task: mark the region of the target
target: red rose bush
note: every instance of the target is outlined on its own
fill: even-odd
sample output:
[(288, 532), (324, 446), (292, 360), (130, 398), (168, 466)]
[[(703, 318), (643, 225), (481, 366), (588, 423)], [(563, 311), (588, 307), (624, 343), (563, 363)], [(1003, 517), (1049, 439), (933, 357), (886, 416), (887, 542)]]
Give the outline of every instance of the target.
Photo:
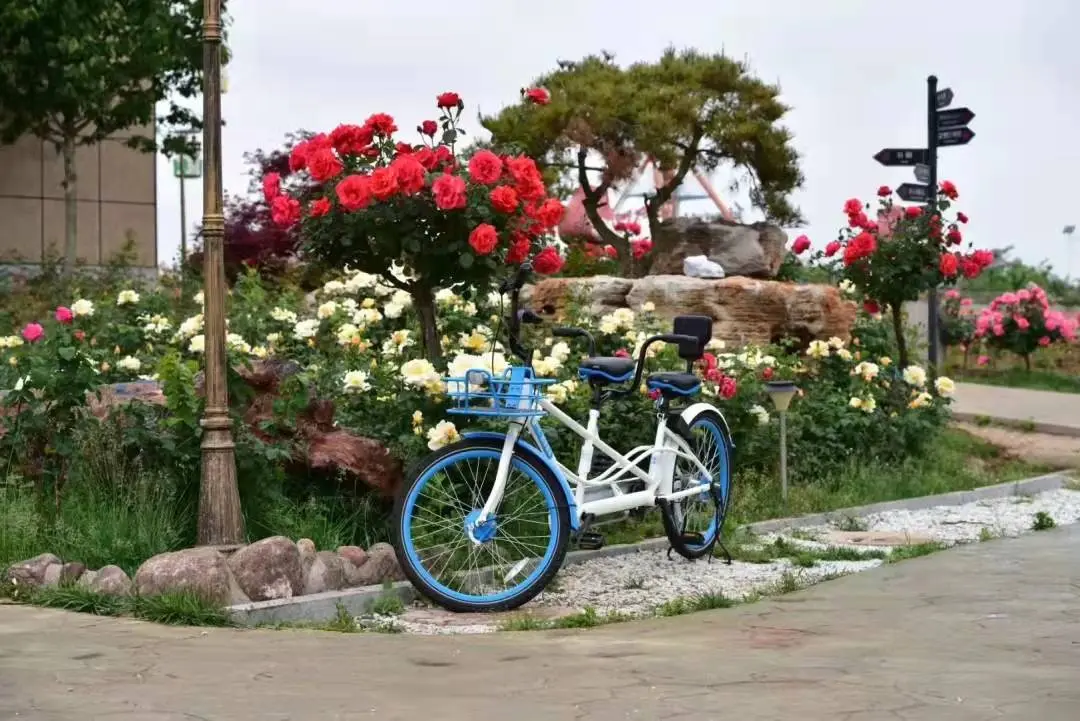
[(548, 239), (564, 215), (561, 201), (550, 197), (535, 161), (527, 156), (504, 156), (481, 148), (466, 159), (455, 151), (463, 131), (457, 126), (464, 104), (456, 92), (437, 95), (438, 120), (425, 120), (416, 128), (420, 142), (413, 144), (396, 139), (397, 122), (387, 114), (374, 114), (361, 125), (342, 124), (327, 134), (319, 134), (295, 146), (289, 160), (291, 171), (305, 173), (320, 189), (304, 204), (273, 182), (264, 187), (275, 223), (285, 227), (298, 226), (308, 258), (333, 267), (348, 267), (376, 275), (394, 287), (410, 294), (422, 328), (425, 352), (431, 360), (441, 357), (434, 296), (439, 288), (467, 287), (476, 292), (487, 290), (504, 269), (532, 257), (535, 270), (543, 275), (559, 272), (564, 260)]

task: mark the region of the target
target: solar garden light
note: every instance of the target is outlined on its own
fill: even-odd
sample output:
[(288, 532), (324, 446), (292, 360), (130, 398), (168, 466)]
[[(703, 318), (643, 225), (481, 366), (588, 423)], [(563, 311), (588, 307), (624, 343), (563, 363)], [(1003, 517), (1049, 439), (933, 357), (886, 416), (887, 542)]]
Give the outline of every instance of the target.
[(782, 501), (786, 510), (788, 491), (786, 414), (791, 401), (799, 390), (792, 381), (768, 381), (766, 385), (766, 389), (779, 415), (780, 421), (780, 468)]

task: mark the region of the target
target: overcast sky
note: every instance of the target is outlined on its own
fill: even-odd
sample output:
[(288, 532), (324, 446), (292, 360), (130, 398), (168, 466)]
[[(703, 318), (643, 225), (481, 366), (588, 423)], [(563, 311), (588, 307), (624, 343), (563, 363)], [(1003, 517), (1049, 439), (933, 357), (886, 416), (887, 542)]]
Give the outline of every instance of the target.
[[(882, 147), (917, 147), (925, 142), (925, 80), (931, 72), (956, 93), (953, 107), (969, 107), (978, 115), (971, 125), (978, 135), (970, 145), (940, 150), (940, 178), (953, 180), (960, 189), (960, 208), (972, 217), (967, 236), (983, 247), (1015, 246), (1017, 255), (1033, 263), (1047, 258), (1064, 272), (1067, 256), (1061, 228), (1080, 221), (1078, 168), (1080, 149), (1074, 129), (1080, 114), (1079, 4), (1074, 0), (869, 2), (862, 0), (683, 0), (671, 3), (637, 0), (502, 0), (415, 1), (384, 3), (296, 0), (243, 0), (230, 3), (234, 16), (230, 41), (233, 54), (224, 101), (224, 179), (227, 192), (244, 192), (248, 181), (241, 156), (249, 149), (279, 147), (286, 133), (295, 129), (329, 130), (341, 122), (361, 122), (374, 111), (390, 112), (404, 129), (434, 115), (434, 95), (447, 89), (459, 92), (467, 102), (467, 130), (477, 130), (474, 111), (492, 112), (518, 100), (519, 89), (563, 59), (573, 59), (606, 48), (622, 62), (656, 59), (669, 44), (747, 58), (759, 77), (779, 82), (792, 111), (786, 120), (802, 158), (806, 184), (796, 198), (809, 224), (803, 229), (818, 247), (835, 236), (845, 198), (871, 198), (878, 185), (914, 181), (911, 170), (878, 166), (871, 156)], [(159, 248), (162, 261), (176, 256), (179, 245), (179, 191), (168, 162), (159, 163)], [(188, 181), (188, 219), (192, 227), (201, 213), (201, 184)], [(1072, 254), (1072, 276), (1080, 275), (1080, 237)], [(667, 16), (656, 16), (658, 10), (678, 7)], [(723, 194), (727, 179), (714, 179)]]

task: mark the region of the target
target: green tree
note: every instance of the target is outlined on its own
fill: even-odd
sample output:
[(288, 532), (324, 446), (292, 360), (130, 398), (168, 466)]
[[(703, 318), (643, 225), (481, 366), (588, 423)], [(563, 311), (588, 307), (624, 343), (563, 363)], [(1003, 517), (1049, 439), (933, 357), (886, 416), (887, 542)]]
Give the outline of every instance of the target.
[[(0, 142), (9, 143), (29, 133), (51, 144), (63, 160), (65, 200), (65, 270), (70, 271), (76, 262), (77, 220), (75, 159), (77, 146), (97, 143), (115, 132), (160, 121), (165, 139), (161, 146), (168, 152), (178, 150), (185, 142), (169, 130), (175, 127), (200, 127), (199, 118), (176, 101), (196, 95), (201, 82), (201, 0), (1, 0), (0, 11)], [(157, 148), (156, 139), (138, 136), (127, 143), (149, 153)], [(172, 99), (164, 117), (155, 117), (158, 102)]]
[(789, 109), (779, 99), (780, 89), (753, 76), (745, 64), (722, 55), (670, 49), (656, 62), (619, 67), (609, 53), (588, 56), (577, 62), (560, 62), (558, 69), (535, 80), (534, 87), (548, 89), (551, 98), (545, 104), (527, 101), (480, 120), (500, 149), (521, 151), (541, 161), (551, 180), (582, 186), (586, 213), (602, 244), (615, 246), (623, 273), (634, 273), (629, 240), (606, 225), (598, 212), (610, 188), (628, 179), (645, 158), (651, 158), (672, 177), (646, 200), (649, 228), (657, 252), (665, 252), (665, 234), (660, 231), (659, 211), (693, 169), (709, 173), (721, 167), (733, 168), (750, 187), (752, 201), (770, 220), (790, 224), (801, 219), (787, 197), (803, 183), (790, 133), (779, 123)]

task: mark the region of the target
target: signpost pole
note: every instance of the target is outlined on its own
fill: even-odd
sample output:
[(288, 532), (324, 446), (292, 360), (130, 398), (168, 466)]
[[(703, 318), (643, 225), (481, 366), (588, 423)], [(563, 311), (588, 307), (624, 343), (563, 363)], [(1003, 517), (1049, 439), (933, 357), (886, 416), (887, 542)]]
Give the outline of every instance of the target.
[(187, 256), (187, 236), (186, 197), (185, 190), (186, 180), (183, 165), (179, 176), (180, 204), (180, 228), (181, 232), (180, 241), (180, 272), (182, 277), (184, 273), (185, 264)]
[[(927, 209), (932, 219), (937, 210), (937, 149), (938, 143), (937, 130), (937, 92), (938, 78), (931, 74), (927, 79), (927, 156), (926, 163), (929, 167), (928, 185), (929, 189), (929, 200)], [(939, 305), (937, 287), (932, 287), (928, 294), (928, 364), (938, 369), (940, 361), (939, 352), (940, 340), (939, 317)]]

